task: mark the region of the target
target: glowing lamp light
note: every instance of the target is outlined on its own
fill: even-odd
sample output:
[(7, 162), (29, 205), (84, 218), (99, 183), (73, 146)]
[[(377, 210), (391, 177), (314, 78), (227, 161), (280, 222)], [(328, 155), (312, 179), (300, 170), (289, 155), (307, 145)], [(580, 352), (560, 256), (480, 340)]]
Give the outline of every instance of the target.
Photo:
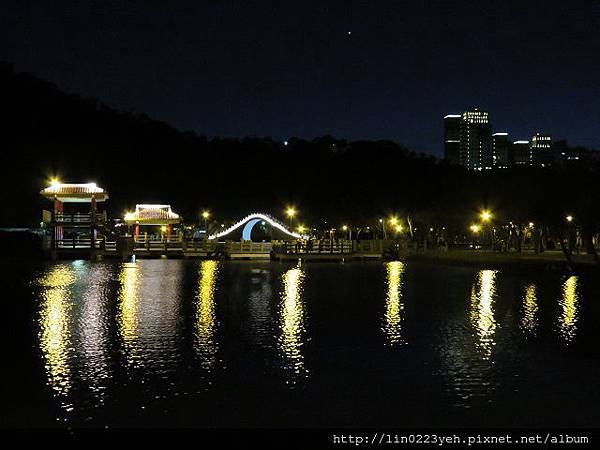
[(397, 233), (401, 233), (403, 230), (403, 229), (402, 225), (397, 225), (395, 229)]
[(167, 227), (163, 225), (162, 227), (161, 225), (161, 230), (164, 234), (167, 230)]
[(286, 214), (289, 218), (293, 218), (296, 214), (297, 213), (294, 207), (288, 207), (285, 212), (286, 212)]
[(477, 224), (473, 224), (470, 226), (470, 230), (474, 233), (478, 233), (480, 229), (480, 226)]
[(307, 228), (301, 225), (297, 227), (298, 233), (304, 233), (304, 232), (306, 229)]
[(573, 216), (571, 215), (567, 215), (566, 218), (567, 222), (572, 222), (573, 220)]
[(53, 188), (58, 188), (61, 184), (61, 182), (56, 178), (51, 178), (50, 181), (50, 186)]
[(343, 225), (342, 228), (343, 231), (347, 231), (348, 227), (345, 225)]
[(486, 222), (492, 219), (492, 215), (490, 211), (488, 210), (482, 210), (480, 216), (482, 221)]
[(397, 217), (391, 217), (389, 220), (389, 222), (392, 224), (390, 225), (396, 226), (398, 224), (398, 220)]
[(529, 224), (528, 224), (530, 228), (534, 228), (534, 223), (533, 222), (529, 222)]
[(202, 216), (204, 219), (208, 219), (210, 216), (210, 212), (207, 210), (206, 210), (202, 212)]

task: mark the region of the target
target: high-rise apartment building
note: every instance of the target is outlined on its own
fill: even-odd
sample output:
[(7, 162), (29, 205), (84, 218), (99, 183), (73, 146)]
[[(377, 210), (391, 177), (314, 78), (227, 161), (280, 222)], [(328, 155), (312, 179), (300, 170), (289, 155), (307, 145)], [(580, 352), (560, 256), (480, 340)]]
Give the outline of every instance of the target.
[(531, 140), (531, 164), (536, 166), (547, 167), (553, 163), (554, 157), (552, 150), (552, 141), (551, 136), (544, 134), (536, 133)]
[(493, 162), (494, 168), (509, 168), (512, 164), (511, 143), (509, 140), (508, 133), (504, 132), (499, 132), (492, 134)]
[(473, 109), (475, 110), (463, 112), (461, 119), (460, 148), (460, 164), (471, 170), (479, 170), (492, 169), (493, 165), (493, 156), (491, 132), (491, 126), (488, 112)]
[(512, 148), (513, 156), (513, 161), (514, 165), (519, 166), (531, 165), (531, 149), (530, 142), (526, 140), (519, 140), (513, 142)]
[(450, 114), (444, 117), (444, 154), (446, 161), (452, 164), (460, 164), (460, 145), (461, 123), (461, 115)]
[(444, 117), (444, 146), (445, 158), (448, 162), (461, 165), (470, 170), (477, 170), (492, 169), (494, 165), (493, 147), (489, 114), (486, 112), (475, 109), (471, 111), (466, 111), (461, 114), (449, 114)]

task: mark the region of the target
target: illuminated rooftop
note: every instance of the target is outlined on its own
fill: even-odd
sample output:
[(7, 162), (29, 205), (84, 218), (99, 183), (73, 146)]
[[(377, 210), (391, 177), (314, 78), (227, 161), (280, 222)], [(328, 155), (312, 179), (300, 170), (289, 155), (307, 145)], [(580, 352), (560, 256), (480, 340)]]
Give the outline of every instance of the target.
[(52, 181), (50, 186), (40, 191), (41, 195), (51, 200), (56, 199), (62, 202), (69, 203), (90, 203), (93, 197), (98, 202), (102, 202), (109, 198), (108, 193), (103, 189), (99, 187), (94, 183), (63, 183), (56, 181)]
[(172, 210), (171, 206), (167, 204), (137, 204), (134, 212), (129, 212), (125, 214), (124, 220), (129, 224), (157, 225), (178, 224), (180, 221), (180, 216), (174, 212)]

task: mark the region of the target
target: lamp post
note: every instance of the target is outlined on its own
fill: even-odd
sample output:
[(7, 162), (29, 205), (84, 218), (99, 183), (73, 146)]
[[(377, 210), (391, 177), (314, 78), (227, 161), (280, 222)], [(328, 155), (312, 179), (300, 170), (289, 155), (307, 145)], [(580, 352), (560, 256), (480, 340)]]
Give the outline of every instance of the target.
[(296, 209), (294, 207), (290, 206), (286, 209), (285, 213), (289, 220), (289, 225), (291, 229), (293, 224), (293, 219), (297, 213)]
[[(480, 218), (483, 224), (485, 224), (490, 223), (493, 217), (493, 216), (490, 210), (485, 209), (480, 212)], [(494, 238), (493, 234), (493, 230), (490, 226), (490, 249), (493, 250)]]
[(352, 230), (347, 225), (343, 225), (342, 227), (342, 231), (347, 232), (346, 238), (347, 236), (348, 240), (352, 240)]
[(476, 224), (472, 224), (469, 228), (470, 230), (473, 234), (473, 247), (475, 248), (476, 239), (477, 235), (478, 234), (480, 229), (480, 225)]
[(207, 221), (210, 216), (210, 211), (206, 210), (202, 212), (202, 216), (204, 220), (205, 230), (205, 239), (207, 239), (208, 235)]
[(381, 218), (379, 219), (379, 223), (380, 223), (382, 228), (383, 238), (385, 241), (386, 237), (386, 233), (385, 220)]
[(574, 218), (571, 214), (568, 214), (565, 218), (565, 219), (567, 223), (567, 240), (568, 250), (571, 254), (572, 253), (576, 238), (574, 235), (575, 234), (573, 229), (571, 226), (573, 222)]

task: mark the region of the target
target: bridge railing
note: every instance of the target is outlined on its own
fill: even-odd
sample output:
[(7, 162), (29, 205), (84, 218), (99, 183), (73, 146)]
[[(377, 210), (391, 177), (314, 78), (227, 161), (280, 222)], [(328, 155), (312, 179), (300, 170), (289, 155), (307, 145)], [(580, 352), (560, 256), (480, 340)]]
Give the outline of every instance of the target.
[[(68, 213), (58, 212), (54, 214), (54, 221), (59, 224), (68, 225), (70, 224), (74, 225), (78, 224), (82, 225), (91, 223), (92, 219), (92, 215), (89, 213)], [(95, 221), (99, 223), (102, 222), (106, 222), (106, 211), (97, 211), (95, 214)]]
[(348, 254), (353, 253), (354, 249), (353, 242), (346, 240), (309, 240), (311, 241), (286, 242), (278, 245), (275, 250), (277, 253), (294, 254)]
[[(90, 238), (74, 237), (72, 238), (55, 239), (54, 244), (56, 249), (92, 249), (92, 239)], [(103, 238), (95, 238), (93, 249), (104, 249), (105, 242)]]
[(242, 242), (230, 242), (226, 243), (226, 248), (228, 253), (270, 253), (273, 247), (270, 242), (260, 242), (244, 241)]

